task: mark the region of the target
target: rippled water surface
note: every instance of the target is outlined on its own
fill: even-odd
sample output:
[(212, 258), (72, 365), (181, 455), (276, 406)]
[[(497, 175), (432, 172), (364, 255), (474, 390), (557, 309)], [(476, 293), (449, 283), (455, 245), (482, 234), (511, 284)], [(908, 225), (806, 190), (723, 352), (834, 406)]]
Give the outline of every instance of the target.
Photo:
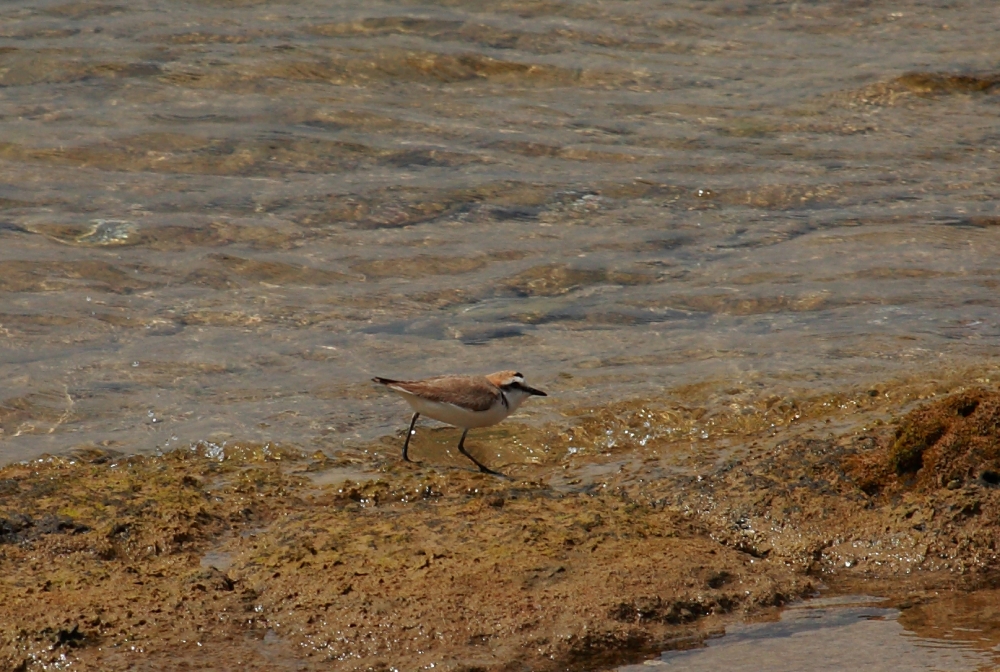
[(979, 2), (629, 2), (510, 0), (495, 3), (178, 1), (80, 2), (10, 0), (0, 5), (0, 453), (6, 461), (90, 443), (143, 452), (199, 441), (249, 440), (364, 451), (406, 426), (406, 407), (367, 382), (371, 375), (404, 377), (517, 368), (552, 397), (528, 403), (520, 415), (537, 424), (611, 401), (704, 400), (726, 406), (776, 396), (817, 394), (995, 362), (1000, 342), (997, 150), (1000, 133), (1000, 45), (995, 7)]

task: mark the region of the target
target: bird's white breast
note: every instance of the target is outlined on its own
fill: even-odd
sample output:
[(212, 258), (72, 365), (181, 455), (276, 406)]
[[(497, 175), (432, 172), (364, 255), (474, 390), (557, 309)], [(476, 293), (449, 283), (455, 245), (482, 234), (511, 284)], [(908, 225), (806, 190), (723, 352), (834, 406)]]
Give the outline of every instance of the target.
[(402, 396), (410, 405), (414, 411), (441, 422), (466, 429), (489, 426), (500, 422), (509, 415), (510, 410), (502, 404), (499, 398), (487, 411), (473, 411), (450, 403), (431, 401), (397, 388), (392, 388)]

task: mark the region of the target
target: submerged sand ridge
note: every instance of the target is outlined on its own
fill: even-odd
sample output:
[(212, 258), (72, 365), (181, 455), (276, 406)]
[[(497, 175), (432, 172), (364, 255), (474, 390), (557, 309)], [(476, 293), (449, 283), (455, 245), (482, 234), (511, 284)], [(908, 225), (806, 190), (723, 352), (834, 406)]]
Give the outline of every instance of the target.
[(919, 406), (895, 422), (824, 439), (795, 434), (774, 444), (751, 445), (714, 466), (682, 470), (657, 469), (648, 461), (574, 488), (556, 459), (511, 470), (518, 478), (502, 480), (465, 470), (403, 464), (394, 459), (376, 464), (265, 445), (221, 448), (208, 443), (158, 456), (125, 457), (97, 449), (7, 466), (0, 473), (0, 665), (5, 669), (181, 670), (185, 665), (253, 669), (421, 669), (486, 670), (603, 669), (701, 636), (725, 614), (750, 612), (814, 594), (821, 586), (862, 585), (918, 603), (933, 590), (968, 590), (996, 585), (1000, 488), (993, 482), (1000, 441), (1000, 393), (973, 387)]

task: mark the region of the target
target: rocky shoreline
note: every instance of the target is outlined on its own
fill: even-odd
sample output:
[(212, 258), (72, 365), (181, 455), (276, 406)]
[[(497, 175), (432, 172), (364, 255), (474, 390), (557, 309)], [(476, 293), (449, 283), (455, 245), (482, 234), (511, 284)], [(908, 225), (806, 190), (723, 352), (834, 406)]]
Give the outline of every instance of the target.
[(1000, 393), (971, 387), (921, 405), (895, 422), (824, 438), (800, 435), (743, 449), (717, 464), (641, 478), (626, 469), (574, 487), (557, 462), (519, 470), (507, 481), (468, 471), (383, 461), (374, 465), (269, 445), (221, 447), (206, 444), (157, 456), (124, 456), (95, 448), (0, 469), (0, 666), (4, 669), (156, 670), (195, 667), (316, 670), (516, 670), (601, 669), (646, 658), (665, 648), (695, 644), (729, 615), (758, 611), (815, 594), (819, 588), (859, 585), (910, 601), (926, 599), (932, 590), (963, 591), (996, 587), (1000, 480)]

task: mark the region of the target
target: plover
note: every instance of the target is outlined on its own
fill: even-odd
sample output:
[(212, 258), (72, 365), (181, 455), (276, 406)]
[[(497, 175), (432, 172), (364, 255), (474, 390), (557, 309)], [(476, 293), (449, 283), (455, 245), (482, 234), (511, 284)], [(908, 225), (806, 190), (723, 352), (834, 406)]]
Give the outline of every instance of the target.
[(414, 412), (404, 443), (402, 454), (404, 460), (411, 461), (408, 456), (408, 446), (416, 422), (421, 414), (464, 430), (458, 445), (458, 450), (476, 464), (480, 471), (496, 475), (503, 475), (483, 465), (465, 450), (464, 442), (469, 429), (494, 425), (503, 420), (516, 410), (528, 396), (547, 396), (545, 392), (526, 385), (522, 374), (514, 371), (502, 371), (485, 376), (448, 375), (410, 381), (401, 381), (378, 377), (371, 379), (399, 394), (410, 404)]

